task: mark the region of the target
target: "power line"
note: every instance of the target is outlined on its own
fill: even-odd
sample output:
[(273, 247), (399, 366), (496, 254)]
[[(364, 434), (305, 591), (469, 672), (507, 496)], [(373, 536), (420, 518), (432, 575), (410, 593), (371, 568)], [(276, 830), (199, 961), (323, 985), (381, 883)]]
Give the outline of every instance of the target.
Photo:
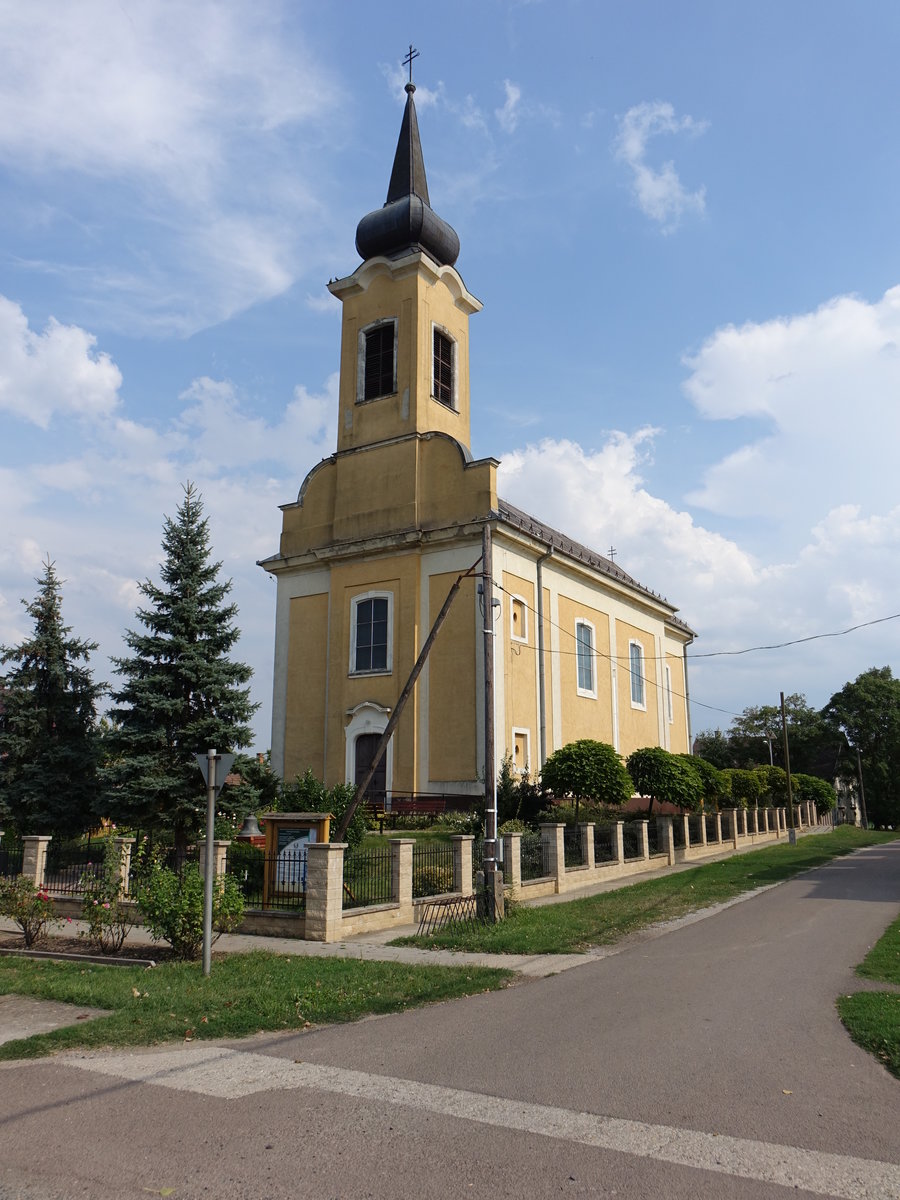
[(778, 643), (748, 647), (740, 650), (727, 650), (694, 654), (690, 654), (689, 658), (694, 659), (727, 656), (738, 656), (759, 651), (780, 649), (821, 639), (841, 637), (856, 631), (900, 618), (900, 613), (858, 624), (843, 630), (814, 634)]

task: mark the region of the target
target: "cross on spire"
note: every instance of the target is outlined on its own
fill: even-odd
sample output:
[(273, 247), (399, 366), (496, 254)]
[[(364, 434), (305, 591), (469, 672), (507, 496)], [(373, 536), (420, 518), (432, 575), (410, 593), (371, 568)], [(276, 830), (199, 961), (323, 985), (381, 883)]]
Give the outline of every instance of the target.
[(616, 548), (611, 545), (607, 553), (610, 560), (614, 561), (616, 556), (618, 552)]
[(408, 86), (412, 87), (412, 65), (415, 58), (419, 57), (419, 51), (414, 49), (413, 45), (410, 43), (408, 52), (403, 61), (403, 65), (408, 65), (409, 69), (409, 82)]

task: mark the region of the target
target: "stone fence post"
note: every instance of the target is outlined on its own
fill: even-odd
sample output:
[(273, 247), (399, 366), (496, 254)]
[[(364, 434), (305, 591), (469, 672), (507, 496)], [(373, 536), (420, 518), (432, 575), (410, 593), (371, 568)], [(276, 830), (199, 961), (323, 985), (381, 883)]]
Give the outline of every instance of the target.
[(119, 886), (122, 895), (127, 895), (129, 888), (132, 848), (136, 840), (133, 836), (127, 837), (118, 837), (113, 840), (118, 852), (119, 876)]
[(22, 876), (30, 880), (37, 889), (43, 888), (45, 882), (47, 849), (53, 835), (25, 835), (23, 841)]
[(582, 862), (589, 869), (595, 868), (594, 843), (594, 822), (587, 823), (579, 823), (578, 827), (580, 832), (581, 838)]
[(344, 854), (348, 844), (321, 842), (308, 844), (307, 854), (305, 936), (307, 940), (327, 942), (337, 940), (341, 937), (342, 915)]
[(723, 840), (722, 823), (722, 815), (721, 811), (717, 811), (715, 815), (716, 821), (716, 839), (717, 843), (721, 844)]
[(399, 904), (401, 908), (407, 907), (411, 909), (413, 898), (413, 851), (415, 844), (415, 838), (391, 838), (390, 842), (392, 858), (391, 862), (392, 872), (392, 889), (391, 894), (392, 902)]
[[(216, 879), (225, 874), (227, 850), (232, 841), (223, 839), (213, 839), (213, 878)], [(206, 838), (201, 838), (198, 843), (200, 856), (199, 865), (201, 877), (205, 878), (206, 866)]]
[(615, 823), (615, 844), (616, 862), (620, 867), (624, 865), (624, 821), (619, 821)]
[(734, 849), (738, 849), (738, 810), (734, 808), (728, 810), (730, 838), (729, 839)]
[(671, 816), (663, 816), (657, 818), (660, 841), (663, 852), (667, 858), (668, 865), (671, 866), (675, 864), (675, 853), (673, 827), (673, 820)]
[(464, 896), (472, 895), (473, 891), (472, 875), (474, 835), (454, 835), (450, 837), (453, 853), (453, 881), (452, 890)]
[(521, 886), (521, 848), (522, 834), (517, 832), (503, 834), (503, 854), (504, 882), (517, 891)]
[(555, 879), (558, 891), (565, 872), (564, 835), (565, 825), (561, 823), (540, 823), (540, 832), (542, 847), (547, 846), (548, 871), (550, 875)]
[(650, 857), (649, 837), (648, 828), (650, 822), (646, 819), (636, 821), (638, 830), (639, 842), (641, 857), (644, 861), (648, 861)]

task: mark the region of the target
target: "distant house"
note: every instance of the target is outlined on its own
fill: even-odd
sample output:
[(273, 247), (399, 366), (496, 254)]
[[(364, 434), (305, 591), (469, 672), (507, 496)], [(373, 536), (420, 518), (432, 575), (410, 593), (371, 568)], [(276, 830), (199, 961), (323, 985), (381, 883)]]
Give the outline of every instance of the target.
[(497, 460), (471, 457), (468, 319), (482, 308), (454, 266), (459, 249), (457, 234), (430, 206), (411, 83), (385, 205), (359, 221), (356, 243), (362, 262), (353, 273), (328, 285), (343, 305), (337, 449), (308, 473), (295, 502), (284, 505), (280, 550), (260, 564), (278, 579), (272, 762), (288, 778), (309, 768), (328, 783), (359, 780), (451, 584), (480, 559), (483, 524), (492, 526), (494, 590), (486, 605), (476, 575), (465, 580), (389, 747), (374, 791), (483, 793), (483, 609), (492, 617), (495, 636), (495, 727), (497, 762), (508, 753), (518, 770), (536, 772), (548, 753), (573, 739), (589, 737), (611, 742), (623, 755), (648, 744), (686, 752), (690, 746), (685, 650), (694, 635), (670, 604), (603, 557), (505, 502), (497, 494)]

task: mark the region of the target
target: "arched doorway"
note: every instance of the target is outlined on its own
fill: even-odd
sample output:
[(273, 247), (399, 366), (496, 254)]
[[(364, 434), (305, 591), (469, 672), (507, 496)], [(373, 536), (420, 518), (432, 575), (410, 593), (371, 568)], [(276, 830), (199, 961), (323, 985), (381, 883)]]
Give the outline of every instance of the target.
[[(362, 733), (357, 736), (355, 743), (355, 768), (354, 783), (358, 787), (370, 769), (375, 752), (382, 735), (377, 733)], [(364, 795), (366, 802), (382, 805), (385, 800), (387, 776), (385, 754), (376, 768)]]

